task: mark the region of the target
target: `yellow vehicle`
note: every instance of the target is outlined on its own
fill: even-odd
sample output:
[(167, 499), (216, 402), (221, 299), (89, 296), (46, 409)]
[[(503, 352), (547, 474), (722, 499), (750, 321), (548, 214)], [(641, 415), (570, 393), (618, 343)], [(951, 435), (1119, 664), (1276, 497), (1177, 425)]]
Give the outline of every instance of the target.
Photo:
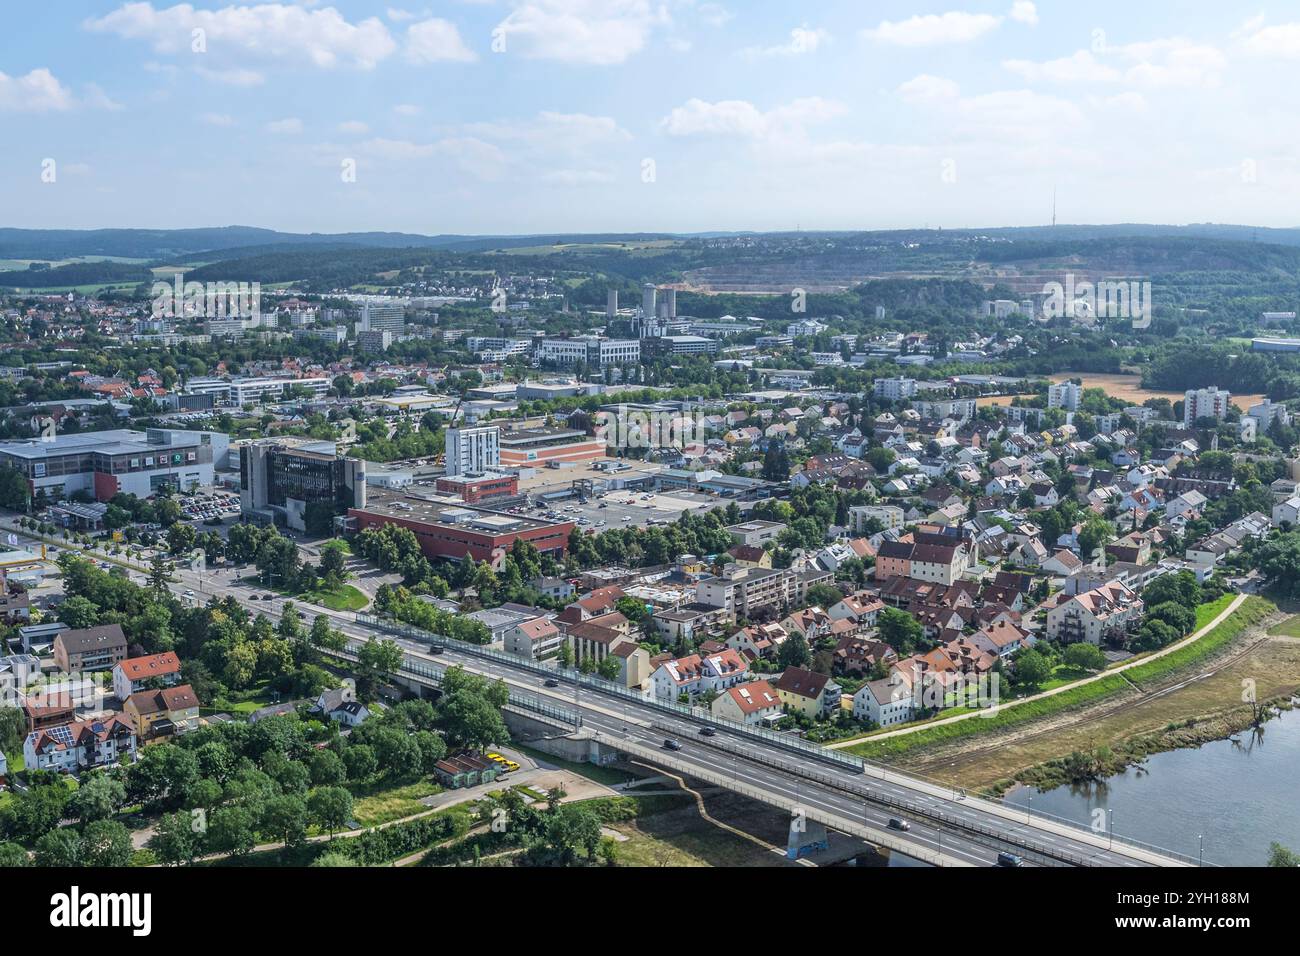
[(510, 760), (499, 754), (495, 753), (488, 753), (484, 755), (490, 760), (497, 763), (504, 768), (505, 772), (511, 772), (519, 770), (520, 766), (517, 762)]

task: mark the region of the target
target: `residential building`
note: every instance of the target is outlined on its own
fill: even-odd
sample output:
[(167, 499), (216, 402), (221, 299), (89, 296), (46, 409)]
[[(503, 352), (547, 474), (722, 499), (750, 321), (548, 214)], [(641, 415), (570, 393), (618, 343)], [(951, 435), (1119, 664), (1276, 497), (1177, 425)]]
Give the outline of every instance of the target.
[(683, 694), (692, 699), (706, 693), (721, 693), (743, 682), (749, 674), (749, 665), (737, 651), (728, 648), (716, 653), (707, 655), (696, 654), (663, 662), (653, 673), (651, 678), (655, 696), (662, 700), (677, 700)]
[(1068, 412), (1078, 411), (1083, 393), (1083, 386), (1078, 383), (1068, 380), (1050, 386), (1048, 390), (1048, 408), (1060, 408)]
[(773, 685), (778, 692), (784, 708), (788, 711), (801, 714), (811, 719), (823, 719), (834, 715), (841, 707), (842, 688), (827, 675), (821, 674), (799, 667), (788, 667)]
[(124, 701), (133, 694), (143, 690), (151, 683), (156, 683), (160, 686), (173, 686), (180, 682), (181, 666), (179, 658), (173, 651), (159, 654), (126, 659), (114, 665), (112, 673), (114, 693), (120, 701)]
[(85, 629), (61, 631), (54, 639), (53, 654), (57, 668), (64, 673), (110, 669), (127, 658), (127, 642), (120, 624), (108, 624)]
[(1212, 387), (1205, 389), (1186, 390), (1184, 398), (1184, 427), (1192, 427), (1197, 420), (1202, 418), (1225, 419), (1229, 410), (1231, 394), (1227, 391)]
[(1138, 626), (1144, 611), (1144, 603), (1128, 586), (1116, 581), (1073, 596), (1048, 611), (1046, 633), (1047, 639), (1064, 643), (1071, 643), (1085, 640), (1096, 645), (1120, 640), (1130, 630)]
[(504, 645), (506, 652), (535, 661), (547, 660), (556, 657), (565, 641), (565, 637), (551, 620), (543, 617), (513, 625), (505, 634)]
[(131, 695), (124, 702), (123, 711), (132, 723), (137, 737), (143, 741), (158, 737), (182, 734), (197, 729), (200, 705), (192, 687), (187, 684), (158, 690), (144, 690)]
[(752, 726), (773, 723), (783, 715), (783, 707), (780, 695), (767, 680), (758, 680), (737, 685), (720, 694), (710, 705), (710, 711), (714, 717)]
[(108, 718), (65, 723), (31, 731), (25, 739), (23, 751), (26, 769), (69, 773), (112, 765), (124, 758), (133, 758), (137, 748), (137, 737), (130, 720), (120, 714)]

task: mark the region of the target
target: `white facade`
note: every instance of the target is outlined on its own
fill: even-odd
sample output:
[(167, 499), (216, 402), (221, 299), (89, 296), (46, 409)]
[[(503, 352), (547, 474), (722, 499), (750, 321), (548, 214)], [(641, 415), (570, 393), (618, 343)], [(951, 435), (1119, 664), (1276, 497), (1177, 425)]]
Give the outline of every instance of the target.
[(446, 430), (446, 472), (448, 476), (478, 475), (500, 469), (500, 430), (497, 425), (471, 428), (450, 428)]
[(1214, 387), (1206, 389), (1190, 390), (1185, 392), (1184, 424), (1191, 427), (1198, 418), (1214, 418), (1220, 420), (1226, 418), (1230, 403), (1231, 393)]
[(916, 380), (904, 377), (877, 379), (874, 383), (873, 389), (875, 397), (889, 401), (898, 401), (914, 397), (918, 391), (918, 384)]
[(1083, 387), (1076, 382), (1066, 381), (1048, 387), (1048, 408), (1060, 408), (1072, 412), (1078, 410), (1082, 397)]

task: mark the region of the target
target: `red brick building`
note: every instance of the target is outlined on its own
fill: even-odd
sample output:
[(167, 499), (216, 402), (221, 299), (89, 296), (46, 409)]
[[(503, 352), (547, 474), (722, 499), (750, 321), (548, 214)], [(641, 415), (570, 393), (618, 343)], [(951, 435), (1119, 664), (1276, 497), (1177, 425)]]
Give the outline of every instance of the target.
[(495, 566), (517, 539), (529, 542), (540, 552), (561, 560), (566, 556), (568, 539), (575, 526), (574, 522), (549, 522), (527, 517), (470, 507), (449, 507), (445, 504), (411, 496), (394, 497), (377, 495), (362, 509), (348, 509), (349, 522), (358, 532), (391, 524), (409, 529), (414, 533), (425, 556), (429, 558), (462, 559), (467, 553), (477, 561), (487, 560)]
[(437, 491), (456, 495), (469, 504), (500, 497), (510, 497), (518, 494), (518, 476), (511, 474), (488, 474), (477, 476), (448, 476), (436, 478), (435, 486)]

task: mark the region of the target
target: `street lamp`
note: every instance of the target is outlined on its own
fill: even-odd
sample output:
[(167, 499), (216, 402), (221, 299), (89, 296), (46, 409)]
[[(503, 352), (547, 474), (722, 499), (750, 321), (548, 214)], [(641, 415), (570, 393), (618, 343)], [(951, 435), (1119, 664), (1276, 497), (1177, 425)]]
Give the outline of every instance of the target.
[(1203, 867), (1203, 843), (1204, 841), (1203, 834), (1198, 834), (1198, 841), (1199, 845), (1198, 854), (1198, 867)]
[(1108, 808), (1108, 827), (1110, 839), (1110, 848), (1113, 849), (1114, 834), (1113, 815), (1113, 809)]

